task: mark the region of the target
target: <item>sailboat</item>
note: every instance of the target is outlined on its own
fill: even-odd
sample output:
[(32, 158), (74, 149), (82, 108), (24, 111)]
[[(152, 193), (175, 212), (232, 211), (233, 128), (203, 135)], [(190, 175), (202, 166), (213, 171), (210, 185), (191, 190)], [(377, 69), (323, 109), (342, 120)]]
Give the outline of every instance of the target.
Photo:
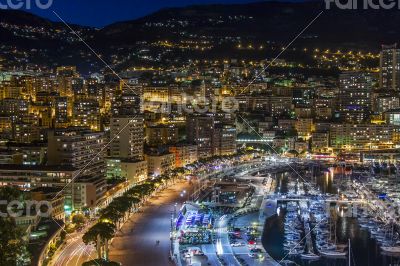
[(317, 260), (321, 257), (320, 256), (315, 254), (311, 252), (307, 253), (305, 253), (300, 255), (302, 259), (311, 260)]
[[(382, 251), (387, 253), (396, 254), (400, 254), (400, 244), (399, 246), (396, 242), (394, 245), (385, 246), (381, 246)], [(394, 225), (394, 224), (392, 224), (392, 232), (391, 237), (392, 235), (392, 241), (391, 241), (393, 244)]]
[[(336, 221), (334, 224), (334, 232), (335, 240), (334, 244), (322, 246), (319, 252), (321, 256), (328, 257), (337, 258), (346, 257), (347, 253), (348, 252), (343, 251), (339, 251), (337, 248), (336, 241), (337, 243), (336, 228)], [(331, 236), (332, 232), (331, 225), (332, 219), (330, 219), (329, 233)]]
[(400, 246), (381, 246), (382, 251), (389, 253), (391, 253), (400, 254)]
[(336, 257), (334, 258), (346, 257), (347, 254), (348, 253), (343, 251), (343, 252), (335, 250), (320, 250), (319, 252), (322, 256), (327, 257)]

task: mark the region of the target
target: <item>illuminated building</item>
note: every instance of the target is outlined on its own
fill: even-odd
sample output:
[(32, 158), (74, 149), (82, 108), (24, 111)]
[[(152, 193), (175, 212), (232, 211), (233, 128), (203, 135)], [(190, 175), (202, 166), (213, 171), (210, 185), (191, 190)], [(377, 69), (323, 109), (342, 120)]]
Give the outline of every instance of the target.
[(86, 183), (85, 181), (76, 180), (73, 182), (69, 183), (73, 178), (79, 174), (79, 170), (69, 166), (49, 166), (37, 165), (33, 166), (27, 165), (0, 165), (0, 186), (15, 186), (28, 191), (37, 189), (53, 187), (52, 188), (64, 189), (61, 194), (65, 197), (64, 210), (70, 213), (74, 210), (77, 210), (85, 206), (91, 206), (91, 203), (96, 201), (95, 184)]
[(268, 110), (269, 106), (270, 100), (268, 97), (264, 96), (259, 96), (257, 97), (253, 97), (251, 103), (252, 108), (251, 109), (252, 111), (261, 110)]
[(275, 97), (271, 97), (270, 100), (270, 114), (275, 117), (278, 117), (284, 114), (285, 114), (289, 113), (292, 109), (292, 97), (277, 96)]
[(175, 167), (180, 168), (178, 167), (183, 167), (189, 164), (196, 162), (198, 159), (197, 153), (198, 153), (197, 149), (197, 145), (187, 144), (176, 144), (178, 145), (169, 146), (169, 152), (175, 155)]
[(330, 131), (330, 145), (332, 148), (343, 149), (350, 151), (364, 150), (368, 150), (382, 148), (390, 148), (394, 146), (394, 126), (390, 125), (364, 124), (332, 124)]
[(58, 127), (65, 127), (68, 123), (68, 102), (67, 97), (56, 97), (55, 100), (55, 126)]
[(143, 92), (143, 98), (145, 102), (154, 102), (165, 103), (169, 102), (169, 88), (167, 87), (144, 87)]
[(18, 99), (22, 98), (23, 93), (26, 92), (25, 81), (22, 77), (18, 76), (12, 76), (8, 79), (10, 80), (5, 80), (0, 83), (0, 99), (10, 98), (11, 99)]
[(8, 143), (7, 148), (6, 150), (10, 153), (21, 154), (22, 158), (21, 159), (21, 164), (28, 165), (40, 165), (45, 163), (46, 162), (47, 150), (47, 144), (43, 143), (34, 143), (36, 144), (28, 143)]
[(191, 143), (196, 143), (198, 146), (198, 154), (199, 158), (212, 157), (213, 153), (214, 121), (214, 117), (210, 116), (202, 115), (195, 115), (187, 117), (186, 126), (187, 141)]
[(77, 76), (77, 71), (75, 66), (61, 66), (56, 68), (56, 72), (57, 76), (60, 76), (73, 77)]
[(150, 175), (157, 176), (162, 174), (169, 170), (173, 169), (175, 166), (175, 155), (170, 153), (165, 153), (167, 154), (146, 154), (145, 157), (146, 162), (147, 160), (148, 170), (148, 174)]
[(162, 125), (148, 126), (146, 129), (146, 138), (148, 145), (153, 146), (170, 144), (177, 143), (178, 141), (178, 129), (176, 126), (172, 125), (166, 125), (160, 124)]
[(131, 79), (126, 79), (120, 80), (120, 88), (121, 94), (132, 94), (137, 96), (141, 96), (143, 93), (143, 87), (139, 84), (137, 79), (133, 79), (133, 78)]
[(301, 140), (297, 139), (298, 140), (293, 139), (293, 141), (289, 144), (289, 148), (290, 150), (294, 150), (298, 152), (298, 153), (302, 153), (308, 151), (309, 149), (309, 145), (308, 141)]
[(133, 93), (123, 93), (116, 98), (112, 104), (112, 114), (117, 115), (131, 115), (129, 114), (136, 115), (134, 114), (142, 113), (142, 108), (141, 96)]
[(116, 116), (112, 116), (110, 123), (110, 136), (111, 140), (113, 140), (110, 144), (110, 156), (112, 157), (124, 159), (143, 160), (144, 136), (144, 122), (143, 115), (137, 114), (138, 115)]
[(105, 101), (104, 88), (105, 88), (104, 85), (99, 83), (98, 79), (94, 78), (90, 78), (86, 80), (86, 89), (87, 99), (89, 100), (93, 100), (98, 102), (101, 108), (104, 108), (104, 103), (105, 105), (104, 99)]
[(100, 110), (99, 105), (97, 101), (91, 101), (87, 100), (85, 101), (79, 101), (74, 103), (73, 112), (72, 122), (72, 126), (81, 127), (89, 127), (91, 130), (98, 131), (100, 130)]
[(399, 97), (393, 96), (378, 96), (375, 100), (375, 111), (379, 113), (383, 113), (389, 110), (396, 109), (400, 107), (400, 104)]
[(313, 102), (311, 102), (314, 97), (314, 90), (306, 88), (294, 88), (292, 93), (293, 95), (293, 103), (297, 106), (309, 105)]
[(14, 126), (14, 139), (16, 142), (23, 143), (30, 143), (30, 142), (43, 140), (43, 136), (41, 135), (39, 127), (36, 125), (25, 123), (15, 123)]
[(279, 119), (278, 120), (278, 128), (279, 130), (288, 131), (295, 129), (296, 120), (292, 119), (289, 119), (281, 118)]
[(144, 180), (147, 178), (148, 169), (147, 166), (147, 161), (141, 161), (127, 160), (116, 158), (106, 158), (107, 166), (107, 174), (106, 172), (107, 179), (114, 178), (121, 178), (127, 181), (131, 184), (134, 184)]
[(3, 132), (10, 132), (11, 130), (12, 125), (11, 122), (11, 118), (7, 116), (8, 117), (0, 117), (0, 130), (1, 134)]
[(22, 116), (28, 114), (28, 102), (24, 100), (14, 99), (5, 99), (0, 102), (0, 113), (1, 115), (10, 117), (10, 118), (13, 124), (14, 123), (19, 120)]
[(297, 132), (299, 137), (303, 138), (308, 139), (313, 131), (314, 131), (314, 127), (313, 120), (312, 118), (299, 118), (295, 123), (295, 128)]
[(355, 72), (350, 72), (341, 74), (339, 79), (340, 83), (339, 93), (338, 98), (338, 107), (340, 116), (344, 121), (354, 123), (360, 123), (367, 120), (370, 114), (372, 101), (371, 102), (372, 83), (372, 79), (370, 75), (365, 73)]
[(75, 96), (78, 95), (85, 95), (86, 97), (85, 83), (84, 79), (80, 77), (78, 78), (72, 78), (71, 81), (71, 85), (72, 91)]
[(277, 152), (279, 152), (280, 149), (287, 149), (288, 147), (288, 143), (286, 139), (282, 137), (276, 137), (273, 139), (272, 146), (276, 151)]
[(397, 48), (397, 44), (392, 45), (383, 45), (382, 50), (380, 54), (380, 89), (396, 90), (400, 90), (400, 49)]
[(236, 128), (229, 123), (233, 119), (228, 114), (220, 113), (208, 113), (206, 114), (195, 114), (187, 117), (186, 126), (187, 140), (188, 142), (197, 144), (198, 148), (198, 154), (199, 158), (204, 158), (216, 155), (224, 155), (236, 153)]
[(396, 126), (400, 126), (400, 109), (393, 109), (388, 111), (384, 113), (386, 123), (392, 125)]
[(234, 126), (230, 125), (216, 125), (214, 130), (213, 143), (212, 145), (213, 149), (213, 155), (217, 155), (222, 156), (227, 155), (231, 155), (236, 153), (236, 129)]
[(329, 146), (329, 133), (325, 132), (313, 132), (311, 135), (311, 140), (312, 148), (313, 152), (324, 152)]
[(66, 166), (82, 170), (73, 182), (75, 191), (85, 200), (79, 203), (75, 202), (80, 207), (88, 206), (89, 207), (95, 206), (100, 198), (104, 195), (106, 187), (105, 176), (105, 162), (104, 160), (105, 152), (104, 148), (105, 142), (104, 134), (100, 132), (95, 132), (85, 129), (71, 128), (59, 129), (49, 131), (48, 136), (48, 165), (57, 166)]
[(310, 107), (296, 107), (295, 109), (295, 113), (298, 118), (312, 118), (313, 116), (312, 108)]
[(36, 188), (31, 190), (30, 193), (32, 200), (39, 202), (44, 201), (50, 203), (51, 207), (51, 216), (52, 218), (57, 220), (64, 221), (65, 219), (65, 212), (64, 208), (65, 204), (65, 198), (63, 194), (64, 193), (58, 193), (62, 190), (60, 188), (48, 187), (38, 187)]

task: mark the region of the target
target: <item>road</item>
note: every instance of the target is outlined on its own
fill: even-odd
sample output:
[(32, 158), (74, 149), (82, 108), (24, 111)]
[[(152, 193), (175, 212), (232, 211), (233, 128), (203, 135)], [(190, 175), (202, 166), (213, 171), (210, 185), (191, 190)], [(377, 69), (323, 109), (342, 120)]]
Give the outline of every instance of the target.
[[(182, 191), (186, 190), (189, 195), (191, 187), (187, 182), (182, 182), (167, 189), (148, 201), (146, 205), (141, 209), (141, 213), (133, 215), (124, 225), (113, 240), (110, 249), (110, 260), (119, 262), (123, 265), (136, 266), (144, 265), (149, 266), (159, 266), (174, 265), (169, 261), (170, 247), (170, 235), (171, 215), (174, 211), (174, 205), (178, 202), (177, 211), (186, 198), (181, 196)], [(159, 245), (155, 244), (157, 240), (161, 241)]]
[[(110, 249), (110, 259), (120, 262), (124, 265), (168, 265), (169, 261), (168, 258), (170, 246), (170, 242), (169, 238), (171, 213), (175, 208), (175, 203), (182, 203), (187, 199), (187, 195), (191, 192), (191, 186), (186, 182), (181, 182), (161, 192), (149, 200), (141, 209), (140, 213), (133, 214), (116, 235), (111, 244)], [(82, 240), (83, 233), (74, 233), (69, 239), (65, 246), (55, 254), (53, 262), (49, 265), (56, 266), (81, 266), (83, 262), (97, 258), (97, 253), (93, 245), (86, 246)], [(180, 195), (184, 189), (186, 192), (184, 198)], [(160, 245), (156, 246), (155, 242), (160, 239)], [(146, 264), (149, 257), (152, 264)], [(181, 204), (179, 204), (176, 209), (179, 210)], [(141, 261), (144, 263), (137, 263)]]
[(218, 237), (216, 245), (217, 252), (224, 262), (231, 266), (239, 266), (241, 265), (237, 259), (235, 257), (231, 246), (230, 243), (228, 235), (228, 225), (229, 217), (227, 216), (222, 216), (216, 224), (217, 224), (217, 233)]
[(82, 238), (83, 233), (78, 233), (69, 237), (68, 241), (62, 250), (54, 255), (55, 260), (50, 265), (58, 266), (62, 266), (69, 265), (81, 266), (83, 262), (91, 260), (96, 258), (96, 252), (94, 246), (90, 245), (87, 246), (83, 243)]
[[(170, 241), (169, 236), (170, 232), (171, 214), (174, 210), (175, 203), (179, 203), (176, 209), (178, 210), (183, 202), (194, 192), (194, 185), (181, 182), (161, 192), (156, 196), (151, 199), (141, 208), (141, 212), (131, 216), (113, 240), (110, 247), (110, 259), (116, 261), (120, 262), (124, 265), (170, 265), (169, 259)], [(94, 246), (85, 246), (81, 239), (82, 234), (76, 234), (67, 244), (64, 248), (55, 255), (55, 261), (50, 265), (63, 266), (79, 266), (85, 261), (96, 258), (96, 252)], [(234, 264), (238, 263), (233, 256), (231, 248), (225, 237), (222, 237), (222, 249), (224, 250), (226, 259)], [(210, 262), (216, 262), (217, 259), (210, 246)], [(181, 197), (182, 191), (186, 191), (185, 195)], [(160, 240), (160, 244), (156, 245), (156, 240)]]

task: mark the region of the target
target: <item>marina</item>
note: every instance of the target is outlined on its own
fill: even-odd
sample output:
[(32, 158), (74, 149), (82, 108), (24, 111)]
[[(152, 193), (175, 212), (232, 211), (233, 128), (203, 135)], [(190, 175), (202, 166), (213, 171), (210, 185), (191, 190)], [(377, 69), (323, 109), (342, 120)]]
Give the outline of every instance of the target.
[[(393, 178), (384, 176), (372, 178), (367, 176), (361, 179), (353, 173), (336, 173), (331, 168), (316, 172), (302, 171), (303, 181), (298, 175), (291, 173), (282, 173), (275, 176), (277, 183), (275, 193), (268, 197), (276, 202), (276, 215), (266, 220), (262, 240), (264, 248), (274, 259), (284, 265), (310, 265), (314, 266), (331, 265), (363, 265), (395, 265), (400, 262), (400, 245), (397, 222), (394, 218), (397, 210), (394, 206), (391, 214), (388, 204), (399, 201), (395, 189), (386, 189), (394, 182)], [(379, 192), (384, 190), (388, 191), (384, 199)]]

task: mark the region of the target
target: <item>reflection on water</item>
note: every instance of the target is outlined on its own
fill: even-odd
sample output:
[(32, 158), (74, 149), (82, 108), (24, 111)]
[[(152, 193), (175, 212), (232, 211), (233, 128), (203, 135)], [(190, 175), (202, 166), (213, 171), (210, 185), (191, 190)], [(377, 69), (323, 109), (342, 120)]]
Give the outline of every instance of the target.
[[(374, 266), (389, 266), (400, 265), (400, 259), (398, 258), (386, 256), (380, 254), (380, 249), (375, 240), (370, 238), (369, 233), (365, 230), (359, 228), (356, 218), (339, 218), (337, 222), (338, 223), (337, 230), (338, 243), (346, 243), (349, 238), (351, 239), (352, 257), (351, 265)], [(283, 249), (284, 233), (284, 221), (285, 211), (281, 210), (280, 214), (266, 220), (262, 241), (264, 247), (267, 251), (275, 260), (279, 261), (286, 256), (286, 254)], [(286, 257), (285, 259), (294, 261), (299, 265), (322, 266), (347, 266), (348, 262), (347, 259), (332, 259), (322, 258), (318, 261), (311, 262), (307, 261), (303, 261), (299, 258)]]
[[(388, 256), (382, 254), (378, 245), (375, 240), (371, 238), (369, 232), (365, 229), (361, 229), (356, 218), (344, 218), (338, 217), (336, 227), (338, 243), (346, 243), (350, 237), (352, 254), (351, 265), (372, 266), (393, 266), (400, 265), (400, 258)], [(283, 248), (284, 236), (284, 229), (285, 205), (281, 205), (278, 214), (266, 220), (262, 240), (262, 244), (267, 251), (275, 260), (279, 261), (283, 259), (295, 261), (298, 265), (321, 266), (345, 266), (349, 265), (348, 259), (332, 259), (322, 258), (317, 261), (308, 261), (302, 260), (298, 257), (288, 257)], [(316, 180), (319, 187), (322, 192), (335, 194), (336, 188), (332, 182), (332, 178), (329, 173), (326, 173)], [(288, 188), (287, 184), (291, 174), (284, 173), (276, 175), (277, 181), (277, 185), (276, 192), (286, 193)]]

